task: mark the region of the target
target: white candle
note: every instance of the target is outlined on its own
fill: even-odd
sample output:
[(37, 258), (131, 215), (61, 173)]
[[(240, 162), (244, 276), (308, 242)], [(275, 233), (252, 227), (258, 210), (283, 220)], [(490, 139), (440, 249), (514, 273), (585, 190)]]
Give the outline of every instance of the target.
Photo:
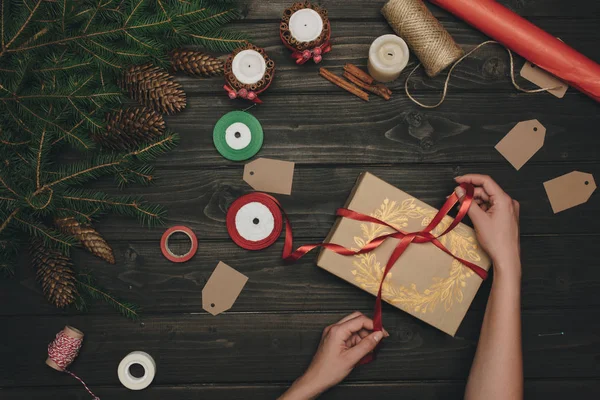
[(256, 83), (262, 79), (266, 70), (266, 63), (262, 55), (258, 52), (254, 50), (248, 49), (240, 52), (233, 58), (231, 67), (233, 73), (239, 82), (243, 84), (252, 84)]
[(409, 58), (409, 50), (404, 40), (397, 36), (392, 34), (388, 34), (379, 37), (372, 43), (369, 50), (368, 69), (371, 76), (376, 80), (382, 82), (389, 82), (397, 79), (402, 71), (407, 65)]
[(297, 11), (292, 14), (289, 21), (289, 29), (292, 36), (295, 39), (299, 42), (309, 42), (318, 38), (323, 29), (323, 21), (319, 13), (314, 10), (309, 8), (305, 8)]

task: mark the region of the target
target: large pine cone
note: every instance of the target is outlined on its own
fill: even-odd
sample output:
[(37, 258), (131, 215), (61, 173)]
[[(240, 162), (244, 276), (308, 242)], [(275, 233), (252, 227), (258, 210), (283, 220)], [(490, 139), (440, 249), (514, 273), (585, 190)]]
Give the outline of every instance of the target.
[(159, 112), (169, 114), (173, 114), (182, 110), (186, 105), (186, 96), (180, 84), (175, 81), (173, 76), (166, 71), (151, 64), (143, 64), (145, 65), (132, 66), (125, 72), (124, 77), (121, 83), (122, 88), (128, 92), (130, 96), (144, 106), (150, 107)]
[(174, 50), (170, 55), (172, 68), (174, 72), (182, 71), (195, 76), (203, 76), (207, 77), (219, 75), (223, 75), (224, 61), (201, 52), (188, 50)]
[(116, 150), (125, 150), (133, 148), (150, 141), (159, 136), (164, 132), (165, 126), (163, 116), (152, 109), (144, 107), (132, 107), (108, 113), (106, 115), (107, 126), (105, 131), (93, 135), (93, 139), (103, 146)]
[(36, 271), (36, 276), (42, 287), (44, 295), (49, 302), (59, 308), (63, 308), (73, 303), (79, 295), (76, 286), (76, 280), (72, 265), (70, 258), (55, 250), (51, 249), (45, 247), (42, 242), (36, 241), (31, 247), (32, 264)]
[(67, 217), (55, 219), (55, 225), (63, 232), (73, 236), (80, 241), (84, 248), (94, 255), (102, 259), (111, 264), (115, 265), (115, 257), (112, 249), (106, 241), (91, 225), (85, 224), (80, 224), (74, 217)]

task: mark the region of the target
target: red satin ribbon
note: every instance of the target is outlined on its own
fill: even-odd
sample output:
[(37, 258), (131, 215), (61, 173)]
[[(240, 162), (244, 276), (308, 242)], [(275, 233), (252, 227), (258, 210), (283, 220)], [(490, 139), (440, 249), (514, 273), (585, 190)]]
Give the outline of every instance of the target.
[[(253, 193), (252, 200), (261, 202), (271, 210), (276, 206), (280, 209), (286, 222), (285, 227), (286, 231), (282, 257), (286, 261), (295, 261), (317, 247), (322, 247), (341, 255), (349, 256), (367, 253), (377, 248), (388, 238), (400, 239), (388, 260), (382, 276), (376, 300), (373, 316), (374, 330), (379, 331), (383, 330), (382, 317), (382, 288), (386, 277), (396, 262), (411, 243), (431, 243), (473, 271), (484, 280), (488, 277), (487, 271), (475, 264), (456, 256), (441, 243), (438, 239), (453, 230), (467, 214), (473, 200), (474, 188), (471, 184), (463, 183), (459, 186), (464, 189), (466, 193), (456, 216), (452, 222), (443, 232), (436, 236), (431, 233), (442, 221), (449, 212), (460, 200), (454, 191), (431, 221), (423, 230), (416, 232), (405, 232), (386, 222), (358, 212), (343, 208), (337, 210), (336, 215), (342, 217), (364, 222), (368, 222), (386, 226), (394, 230), (394, 232), (382, 235), (368, 242), (362, 249), (352, 250), (333, 243), (318, 243), (304, 245), (292, 252), (293, 241), (292, 228), (288, 217), (280, 203), (274, 197), (264, 193)], [(361, 365), (372, 361), (374, 355), (370, 354), (361, 361)], [(281, 216), (274, 215), (276, 227), (281, 227)], [(231, 229), (235, 229), (235, 224), (231, 225), (228, 211), (227, 225), (231, 235)], [(278, 236), (280, 232), (274, 232), (269, 237), (274, 234)], [(242, 248), (248, 248), (243, 245), (238, 243)]]
[(291, 46), (284, 39), (280, 30), (280, 37), (284, 45), (289, 49), (294, 52), (290, 55), (295, 59), (296, 64), (301, 65), (312, 59), (317, 63), (321, 62), (323, 55), (331, 51), (331, 45), (330, 40), (331, 32), (330, 27), (328, 21), (328, 34), (324, 42), (318, 46), (312, 49), (308, 49), (303, 51), (298, 50)]

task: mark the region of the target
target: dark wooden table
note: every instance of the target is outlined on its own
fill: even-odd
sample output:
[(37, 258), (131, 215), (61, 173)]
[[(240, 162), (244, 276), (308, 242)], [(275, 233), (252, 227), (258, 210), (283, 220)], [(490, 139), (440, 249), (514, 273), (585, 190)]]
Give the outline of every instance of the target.
[[(523, 340), (527, 399), (599, 398), (600, 388), (600, 298), (599, 237), (600, 200), (596, 193), (586, 205), (553, 215), (541, 182), (574, 170), (590, 172), (600, 179), (600, 107), (573, 89), (561, 100), (547, 94), (518, 94), (510, 84), (507, 54), (501, 47), (485, 47), (457, 68), (446, 103), (437, 110), (423, 110), (409, 101), (402, 90), (405, 74), (392, 85), (393, 99), (387, 102), (374, 96), (367, 104), (319, 78), (315, 64), (296, 67), (278, 38), (279, 15), (293, 0), (259, 1), (245, 2), (247, 17), (232, 28), (248, 32), (278, 64), (275, 83), (262, 97), (265, 104), (250, 110), (262, 123), (266, 137), (260, 155), (297, 162), (293, 196), (278, 196), (291, 217), (297, 244), (323, 239), (333, 223), (335, 209), (343, 204), (359, 172), (367, 170), (436, 207), (453, 188), (452, 176), (469, 172), (488, 173), (522, 204), (523, 302)], [(266, 251), (250, 252), (239, 249), (228, 238), (223, 218), (230, 202), (250, 189), (241, 179), (243, 165), (222, 159), (212, 145), (212, 127), (221, 115), (245, 105), (230, 101), (221, 88), (223, 81), (180, 77), (188, 97), (187, 109), (167, 122), (182, 138), (178, 149), (158, 160), (156, 186), (131, 190), (169, 208), (168, 225), (187, 224), (198, 234), (200, 251), (190, 263), (172, 264), (161, 256), (158, 243), (163, 229), (145, 229), (127, 218), (107, 217), (97, 227), (115, 249), (118, 264), (112, 267), (81, 251), (74, 254), (75, 264), (92, 269), (103, 286), (144, 308), (143, 320), (134, 324), (100, 304), (85, 314), (58, 311), (45, 302), (25, 260), (14, 281), (0, 283), (1, 356), (0, 393), (1, 399), (88, 399), (88, 395), (75, 380), (44, 366), (47, 342), (68, 322), (86, 332), (84, 348), (72, 367), (102, 399), (265, 399), (277, 397), (308, 365), (323, 328), (355, 309), (370, 314), (374, 298), (316, 267), (310, 256), (293, 265), (284, 265), (280, 258), (282, 239)], [(346, 382), (322, 397), (328, 399), (460, 399), (476, 346), (490, 281), (482, 286), (455, 339), (396, 309), (386, 306), (384, 319), (391, 334), (377, 362), (355, 370)], [(593, 0), (504, 0), (500, 1), (595, 60), (600, 62), (600, 3)], [(365, 67), (368, 47), (375, 37), (392, 31), (378, 12), (384, 1), (323, 0), (331, 16), (334, 47), (322, 64), (338, 73), (347, 61)], [(202, 310), (201, 290), (219, 260), (225, 261), (249, 277), (249, 281), (232, 310), (215, 318)], [(536, 118), (548, 128), (544, 147), (517, 173), (493, 147), (516, 122)], [(155, 359), (159, 369), (152, 387), (142, 392), (130, 392), (120, 385), (115, 372), (120, 359), (133, 350), (148, 351)], [(468, 50), (485, 39), (483, 35), (439, 9), (431, 8), (461, 46)], [(415, 93), (429, 103), (437, 101), (443, 78), (427, 79), (420, 75), (410, 84)]]

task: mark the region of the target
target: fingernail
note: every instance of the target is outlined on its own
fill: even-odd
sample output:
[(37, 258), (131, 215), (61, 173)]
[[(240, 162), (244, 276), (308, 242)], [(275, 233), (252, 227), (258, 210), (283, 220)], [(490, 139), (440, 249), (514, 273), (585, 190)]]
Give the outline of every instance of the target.
[(376, 332), (373, 337), (376, 342), (379, 342), (381, 340), (382, 336), (382, 332)]
[(383, 329), (383, 334), (384, 332), (385, 337), (389, 337), (391, 335), (386, 331), (388, 330)]
[(453, 178), (456, 180), (459, 180), (457, 179), (461, 178), (461, 176), (457, 176)]
[(461, 198), (465, 195), (465, 191), (462, 187), (458, 186), (460, 187), (456, 187), (455, 190), (454, 190), (458, 197)]

